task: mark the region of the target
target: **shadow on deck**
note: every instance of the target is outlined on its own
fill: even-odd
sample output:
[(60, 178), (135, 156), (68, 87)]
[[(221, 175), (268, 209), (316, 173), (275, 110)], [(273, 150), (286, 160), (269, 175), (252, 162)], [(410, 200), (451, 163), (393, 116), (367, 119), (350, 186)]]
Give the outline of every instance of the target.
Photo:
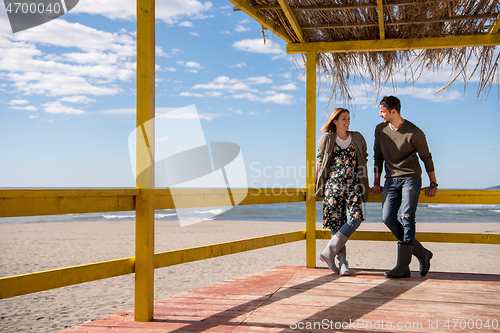
[(424, 278), (414, 271), (411, 278), (392, 280), (384, 278), (383, 271), (351, 269), (352, 276), (341, 277), (324, 268), (313, 269), (297, 266), (280, 266), (275, 268), (208, 286), (162, 300), (155, 303), (154, 320), (146, 323), (133, 321), (133, 311), (122, 312), (63, 331), (69, 333), (92, 332), (296, 332), (362, 331), (367, 332), (437, 332), (470, 331), (478, 329), (497, 332), (500, 319), (500, 275), (449, 273), (431, 272)]

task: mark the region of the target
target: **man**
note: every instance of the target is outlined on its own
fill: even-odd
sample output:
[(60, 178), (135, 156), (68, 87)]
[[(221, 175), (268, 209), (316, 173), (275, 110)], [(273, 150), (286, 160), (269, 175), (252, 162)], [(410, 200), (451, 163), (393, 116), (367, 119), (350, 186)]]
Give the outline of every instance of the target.
[[(380, 103), (380, 116), (384, 121), (375, 128), (374, 155), (375, 163), (374, 186), (371, 191), (375, 194), (382, 194), (383, 205), (382, 210), (384, 224), (389, 228), (398, 240), (397, 264), (392, 270), (385, 273), (387, 278), (397, 278), (410, 277), (409, 265), (413, 254), (417, 257), (420, 263), (419, 274), (424, 277), (429, 270), (432, 252), (424, 248), (420, 242), (415, 238), (415, 216), (422, 183), (421, 176), (422, 172), (417, 154), (423, 162), (430, 181), (430, 186), (425, 188), (425, 195), (431, 197), (436, 195), (438, 188), (431, 154), (428, 147), (425, 135), (418, 127), (409, 121), (402, 118), (400, 113), (401, 107), (400, 99), (393, 96), (385, 96)], [(385, 180), (384, 188), (380, 186), (381, 170), (385, 161)], [(400, 221), (397, 215), (401, 207)]]

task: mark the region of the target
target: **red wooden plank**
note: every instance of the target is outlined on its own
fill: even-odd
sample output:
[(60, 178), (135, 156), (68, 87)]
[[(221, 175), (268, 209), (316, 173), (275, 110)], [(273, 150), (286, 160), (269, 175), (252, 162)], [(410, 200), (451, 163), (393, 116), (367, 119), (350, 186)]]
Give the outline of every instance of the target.
[[(133, 322), (133, 311), (122, 312), (63, 331), (75, 333), (84, 332), (229, 332), (297, 332), (302, 330), (292, 328), (294, 323), (318, 323), (328, 319), (333, 324), (348, 322), (358, 324), (365, 323), (364, 331), (393, 331), (397, 328), (380, 330), (381, 322), (402, 323), (420, 323), (421, 327), (400, 329), (396, 331), (464, 332), (463, 328), (453, 329), (453, 321), (448, 328), (443, 326), (447, 319), (500, 320), (500, 276), (494, 275), (446, 273), (431, 272), (424, 279), (413, 271), (410, 279), (387, 280), (380, 270), (352, 270), (353, 276), (341, 277), (326, 269), (311, 269), (294, 266), (281, 266), (273, 269), (226, 281), (156, 302), (154, 320), (147, 323)], [(313, 332), (325, 332), (324, 328), (307, 330)], [(346, 331), (339, 329), (330, 327), (328, 331)], [(437, 329), (428, 325), (439, 324)], [(380, 326), (370, 328), (368, 324)]]

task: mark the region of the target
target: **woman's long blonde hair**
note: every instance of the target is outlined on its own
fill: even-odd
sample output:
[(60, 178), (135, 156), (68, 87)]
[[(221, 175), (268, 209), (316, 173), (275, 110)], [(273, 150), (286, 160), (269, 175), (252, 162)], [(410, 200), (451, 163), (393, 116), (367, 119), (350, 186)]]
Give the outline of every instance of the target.
[(332, 121), (337, 120), (338, 120), (340, 116), (343, 112), (348, 112), (349, 114), (349, 110), (344, 108), (338, 107), (339, 108), (335, 108), (331, 113), (329, 119), (325, 125), (321, 128), (321, 131), (326, 132), (333, 130), (335, 131), (336, 130), (336, 126), (334, 122)]

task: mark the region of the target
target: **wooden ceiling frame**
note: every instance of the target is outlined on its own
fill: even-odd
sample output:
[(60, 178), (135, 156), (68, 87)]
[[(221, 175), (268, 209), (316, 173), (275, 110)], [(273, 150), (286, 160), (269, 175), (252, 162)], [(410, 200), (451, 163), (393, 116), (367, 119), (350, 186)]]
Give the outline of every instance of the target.
[[(330, 5), (303, 5), (292, 8), (288, 0), (277, 0), (280, 5), (251, 5), (245, 0), (228, 0), (236, 6), (234, 10), (242, 10), (266, 28), (270, 30), (288, 43), (286, 49), (288, 54), (294, 54), (310, 52), (324, 52), (328, 53), (351, 52), (386, 51), (421, 49), (439, 49), (459, 47), (492, 46), (500, 45), (500, 36), (498, 32), (500, 28), (500, 13), (491, 13), (453, 16), (451, 0), (445, 3), (448, 8), (449, 17), (419, 21), (385, 21), (384, 10), (386, 8), (405, 5), (410, 6), (437, 3), (442, 3), (443, 1), (434, 0), (417, 3), (400, 1), (387, 3), (383, 0), (369, 3)], [(479, 34), (439, 37), (431, 37), (408, 39), (386, 39), (386, 26), (426, 24), (487, 19), (492, 19), (495, 18), (495, 22), (488, 27), (488, 32), (484, 34)], [(325, 24), (301, 25), (294, 12), (299, 11), (337, 11), (353, 9), (365, 9), (368, 8), (377, 8), (377, 22), (345, 23), (329, 23)], [(327, 29), (368, 28), (369, 27), (378, 27), (380, 39), (324, 42), (305, 42), (304, 31), (314, 29)], [(288, 31), (265, 16), (259, 11), (275, 11), (282, 10), (292, 29)], [(292, 30), (295, 34), (295, 36), (289, 36)], [(298, 43), (293, 41), (298, 39)]]

